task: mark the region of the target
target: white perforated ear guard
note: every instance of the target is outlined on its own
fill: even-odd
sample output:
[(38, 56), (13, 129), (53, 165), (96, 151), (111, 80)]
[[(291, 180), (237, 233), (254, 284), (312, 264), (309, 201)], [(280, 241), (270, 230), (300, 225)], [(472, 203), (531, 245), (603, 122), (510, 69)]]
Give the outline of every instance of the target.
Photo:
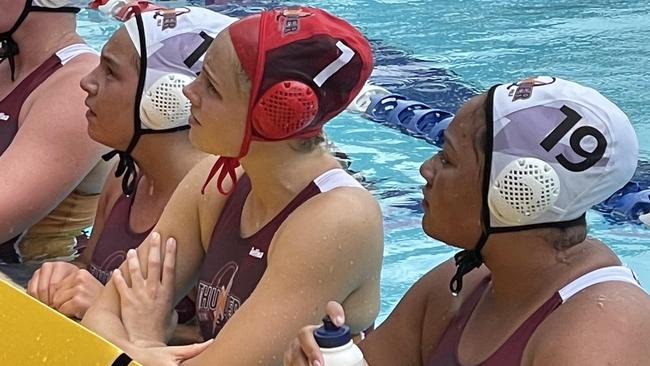
[(488, 202), (491, 213), (501, 221), (509, 225), (525, 225), (546, 211), (557, 201), (560, 191), (560, 180), (556, 172), (551, 165), (539, 159), (533, 158), (520, 158), (511, 162), (497, 175), (488, 192)]
[(190, 101), (183, 95), (182, 90), (185, 86), (192, 82), (193, 78), (186, 75), (175, 73), (171, 73), (162, 76), (152, 84), (150, 88), (143, 94), (140, 106), (140, 114), (143, 127), (153, 130), (163, 130), (186, 125), (190, 114)]

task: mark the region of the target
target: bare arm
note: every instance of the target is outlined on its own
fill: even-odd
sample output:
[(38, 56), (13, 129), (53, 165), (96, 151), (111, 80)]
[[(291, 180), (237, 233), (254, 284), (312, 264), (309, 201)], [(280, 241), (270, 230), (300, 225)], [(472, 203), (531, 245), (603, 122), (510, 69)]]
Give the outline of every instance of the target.
[(524, 354), (522, 366), (564, 365), (569, 366), (589, 365), (600, 366), (615, 365), (636, 366), (647, 365), (650, 359), (650, 297), (641, 290), (631, 285), (618, 282), (606, 282), (584, 290), (570, 299), (545, 320), (530, 340)]
[[(386, 320), (359, 345), (368, 363), (373, 366), (390, 365), (422, 365), (429, 352), (426, 347), (435, 347), (439, 335), (447, 325), (445, 319), (451, 304), (451, 296), (447, 288), (450, 275), (454, 267), (452, 261), (447, 261), (427, 273), (411, 287)], [(436, 314), (431, 314), (432, 310)]]
[(366, 286), (374, 288), (367, 295), (363, 310), (361, 299), (355, 313), (350, 310), (348, 319), (354, 331), (360, 331), (371, 324), (378, 312), (378, 275), (380, 270), (383, 247), (381, 216), (377, 204), (368, 193), (345, 188), (322, 194), (303, 204), (287, 219), (275, 236), (270, 249), (267, 270), (252, 294), (228, 322), (208, 349), (195, 358), (187, 361), (184, 365), (212, 365), (217, 359), (222, 366), (238, 365), (281, 364), (284, 350), (296, 331), (304, 324), (317, 322), (321, 318), (327, 299), (334, 299), (345, 304), (356, 293), (369, 290)]
[[(167, 205), (159, 221), (151, 233), (158, 232), (163, 237), (163, 242), (169, 237), (175, 237), (178, 243), (174, 290), (177, 302), (191, 287), (195, 281), (197, 272), (205, 254), (201, 242), (201, 230), (198, 205), (205, 199), (201, 196), (200, 191), (205, 175), (214, 160), (209, 158), (195, 166), (178, 186)], [(112, 280), (106, 285), (99, 299), (86, 313), (82, 321), (83, 324), (124, 349), (129, 347), (127, 334), (121, 320), (119, 296)], [(137, 249), (142, 268), (147, 268), (146, 264), (151, 234)], [(120, 268), (122, 274), (130, 285), (130, 276), (126, 265), (122, 264)]]
[(15, 138), (9, 147), (0, 157), (0, 171), (6, 173), (0, 175), (0, 242), (4, 242), (19, 234), (44, 217), (72, 191), (93, 168), (106, 148), (90, 139), (86, 131), (87, 127), (84, 102), (85, 94), (79, 86), (79, 80), (94, 67), (96, 56), (84, 55), (73, 60), (53, 75), (30, 96), (21, 113), (21, 125)]

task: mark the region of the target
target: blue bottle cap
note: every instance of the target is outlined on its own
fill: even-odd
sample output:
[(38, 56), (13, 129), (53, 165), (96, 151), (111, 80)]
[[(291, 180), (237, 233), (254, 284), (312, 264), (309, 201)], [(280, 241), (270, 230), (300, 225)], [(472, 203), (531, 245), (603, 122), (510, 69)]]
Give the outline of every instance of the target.
[(323, 325), (314, 331), (314, 336), (316, 341), (320, 348), (333, 348), (342, 346), (348, 343), (351, 339), (350, 327), (343, 325), (338, 327), (330, 320), (329, 316), (323, 317)]

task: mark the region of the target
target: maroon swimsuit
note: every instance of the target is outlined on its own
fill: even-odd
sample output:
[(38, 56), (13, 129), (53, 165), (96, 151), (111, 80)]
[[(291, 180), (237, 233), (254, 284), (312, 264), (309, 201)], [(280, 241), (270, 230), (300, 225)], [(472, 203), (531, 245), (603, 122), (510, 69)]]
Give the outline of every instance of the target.
[[(131, 230), (129, 222), (132, 204), (135, 198), (136, 190), (130, 197), (123, 194), (117, 199), (105, 223), (92, 255), (91, 262), (88, 267), (88, 271), (104, 285), (107, 283), (113, 270), (119, 267), (125, 259), (128, 250), (137, 248), (146, 238), (153, 228), (140, 233), (136, 233)], [(175, 308), (179, 316), (178, 323), (184, 323), (194, 318), (195, 308), (194, 302), (189, 297), (184, 297)]]

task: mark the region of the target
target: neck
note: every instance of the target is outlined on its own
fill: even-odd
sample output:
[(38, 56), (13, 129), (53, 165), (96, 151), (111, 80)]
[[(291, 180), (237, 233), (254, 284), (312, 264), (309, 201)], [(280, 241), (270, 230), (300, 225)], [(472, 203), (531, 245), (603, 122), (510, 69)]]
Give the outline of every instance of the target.
[(241, 164), (251, 181), (251, 205), (256, 211), (273, 213), (281, 209), (314, 179), (321, 174), (330, 169), (340, 167), (336, 161), (322, 148), (316, 148), (310, 152), (297, 152), (290, 147), (289, 142), (284, 143), (272, 142), (259, 142), (255, 141), (251, 145), (249, 153), (241, 160)]
[(559, 251), (531, 230), (527, 231), (492, 234), (482, 251), (485, 265), (489, 268), (491, 275), (493, 298), (499, 302), (504, 303), (535, 301), (542, 297), (549, 297), (553, 294), (548, 292), (558, 289), (585, 271), (596, 256), (591, 255), (595, 247), (588, 240), (565, 250)]
[(15, 76), (17, 82), (42, 63), (55, 52), (64, 47), (71, 44), (83, 42), (82, 38), (75, 32), (76, 23), (74, 14), (64, 13), (52, 13), (30, 12), (24, 21), (12, 36), (14, 40), (18, 45), (20, 53), (15, 56), (16, 66)]
[(142, 135), (131, 155), (137, 163), (139, 175), (143, 177), (144, 189), (148, 191), (151, 196), (170, 197), (178, 184), (195, 164), (207, 156), (206, 154), (194, 149), (189, 142), (188, 131), (179, 131), (171, 133)]

